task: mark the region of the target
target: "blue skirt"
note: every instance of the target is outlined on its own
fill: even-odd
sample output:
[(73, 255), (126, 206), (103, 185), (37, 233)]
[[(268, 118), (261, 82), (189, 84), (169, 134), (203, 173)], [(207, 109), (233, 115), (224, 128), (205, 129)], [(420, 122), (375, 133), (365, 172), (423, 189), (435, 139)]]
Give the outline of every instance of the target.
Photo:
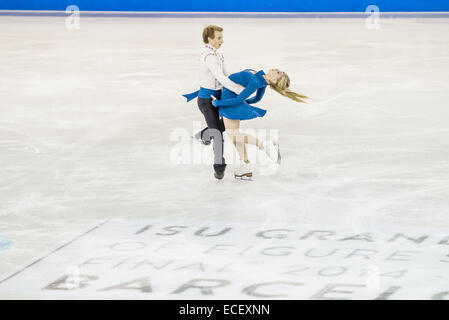
[[(267, 111), (263, 109), (255, 107), (249, 104), (244, 101), (244, 102), (238, 105), (230, 106), (219, 106), (219, 112), (220, 116), (235, 120), (247, 120), (259, 117), (263, 117)], [(235, 98), (237, 96), (233, 92), (225, 88), (223, 88), (222, 96), (221, 99)]]

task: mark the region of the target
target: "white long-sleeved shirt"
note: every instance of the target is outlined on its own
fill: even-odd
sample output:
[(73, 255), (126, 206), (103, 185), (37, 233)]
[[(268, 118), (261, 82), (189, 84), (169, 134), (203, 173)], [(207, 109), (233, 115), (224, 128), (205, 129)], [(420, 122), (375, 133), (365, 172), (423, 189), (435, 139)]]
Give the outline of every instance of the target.
[(206, 44), (201, 54), (200, 59), (200, 86), (204, 88), (215, 90), (222, 89), (223, 86), (237, 94), (239, 94), (244, 88), (230, 80), (224, 64), (224, 59), (223, 55), (219, 52), (212, 45)]

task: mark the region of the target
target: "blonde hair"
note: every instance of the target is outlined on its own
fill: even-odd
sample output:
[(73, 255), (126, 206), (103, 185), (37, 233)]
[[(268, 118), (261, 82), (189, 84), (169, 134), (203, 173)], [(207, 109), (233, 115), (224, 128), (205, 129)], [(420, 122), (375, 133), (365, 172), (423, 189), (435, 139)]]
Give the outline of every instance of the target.
[(309, 99), (309, 97), (297, 93), (292, 91), (289, 89), (290, 83), (290, 79), (286, 73), (282, 71), (282, 75), (277, 82), (278, 83), (269, 83), (269, 86), (274, 90), (280, 94), (289, 98), (295, 101), (303, 103), (307, 103), (308, 102), (301, 99)]
[(214, 39), (215, 37), (215, 31), (221, 32), (224, 30), (221, 27), (213, 25), (207, 25), (203, 30), (202, 36), (203, 40), (203, 42), (207, 44), (208, 43), (208, 38)]

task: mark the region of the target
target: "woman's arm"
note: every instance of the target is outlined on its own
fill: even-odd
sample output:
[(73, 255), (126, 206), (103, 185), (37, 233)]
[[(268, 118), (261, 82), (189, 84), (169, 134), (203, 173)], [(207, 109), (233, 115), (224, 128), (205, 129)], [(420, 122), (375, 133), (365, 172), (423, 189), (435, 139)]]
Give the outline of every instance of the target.
[(253, 104), (259, 102), (262, 98), (265, 92), (266, 88), (267, 87), (262, 87), (257, 90), (256, 96), (250, 99), (248, 99), (245, 101), (249, 104)]
[(241, 86), (235, 83), (229, 78), (228, 78), (227, 74), (225, 75), (219, 65), (218, 58), (216, 55), (210, 54), (205, 58), (205, 62), (207, 66), (216, 79), (225, 87), (237, 94), (241, 93), (243, 89)]
[(237, 97), (228, 99), (220, 100), (215, 100), (211, 103), (215, 106), (231, 106), (236, 105), (241, 103), (247, 99), (253, 93), (258, 89), (258, 84), (256, 80), (251, 80), (248, 84), (248, 85)]

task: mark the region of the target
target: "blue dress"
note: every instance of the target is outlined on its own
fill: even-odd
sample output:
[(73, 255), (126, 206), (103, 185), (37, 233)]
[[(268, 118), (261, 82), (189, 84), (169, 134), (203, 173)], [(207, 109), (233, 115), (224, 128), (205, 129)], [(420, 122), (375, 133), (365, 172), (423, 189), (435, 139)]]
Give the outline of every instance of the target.
[[(212, 104), (216, 107), (218, 107), (220, 116), (235, 120), (246, 120), (265, 116), (266, 110), (250, 105), (259, 102), (262, 98), (266, 89), (267, 83), (263, 76), (265, 73), (261, 70), (254, 74), (248, 69), (247, 69), (240, 72), (229, 75), (230, 80), (245, 87), (245, 89), (238, 95), (226, 88), (223, 88), (221, 98), (220, 100), (214, 100)], [(255, 97), (248, 99), (254, 92), (256, 92)]]

